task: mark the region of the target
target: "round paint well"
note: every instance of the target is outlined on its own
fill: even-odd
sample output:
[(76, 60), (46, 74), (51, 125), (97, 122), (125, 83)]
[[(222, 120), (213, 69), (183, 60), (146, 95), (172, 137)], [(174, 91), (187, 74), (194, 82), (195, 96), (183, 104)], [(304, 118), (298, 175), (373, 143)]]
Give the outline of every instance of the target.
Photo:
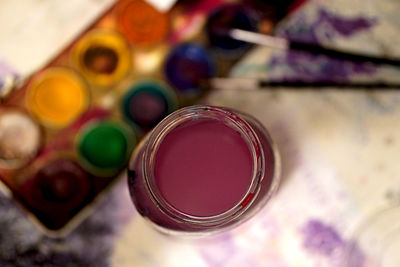
[(83, 167), (96, 176), (111, 176), (117, 173), (126, 163), (129, 155), (136, 141), (134, 136), (128, 127), (118, 123), (109, 121), (107, 122), (100, 122), (93, 125), (90, 125), (80, 134), (77, 146), (77, 150)]
[(27, 105), (30, 111), (43, 123), (49, 126), (56, 127), (64, 127), (72, 122), (87, 109), (89, 102), (89, 97), (87, 89), (82, 79), (74, 72), (66, 68), (53, 68), (51, 69), (47, 69), (34, 79), (27, 92)]
[(94, 30), (90, 32), (79, 41), (72, 54), (73, 63), (82, 73), (86, 77), (92, 82), (96, 84), (106, 86), (120, 80), (130, 70), (131, 64), (131, 58), (129, 49), (123, 38), (116, 32), (105, 30)]
[(196, 95), (200, 94), (204, 89), (204, 84), (206, 84), (209, 78), (213, 76), (215, 72), (213, 61), (209, 54), (201, 45), (193, 43), (185, 43), (175, 47), (168, 55), (164, 67), (164, 72), (169, 83), (175, 88), (183, 93), (183, 94)]
[(177, 108), (177, 99), (173, 91), (166, 86), (166, 85), (159, 82), (149, 81), (143, 81), (133, 86), (124, 97), (122, 103), (122, 111), (126, 119), (143, 128), (148, 129), (154, 126), (166, 116)]
[[(342, 260), (338, 266), (349, 267), (359, 266), (378, 267), (395, 267), (399, 266), (400, 258), (399, 249), (400, 251), (400, 207), (396, 200), (390, 205), (383, 209), (378, 210), (366, 217), (362, 219), (356, 227), (350, 240), (352, 240), (345, 248)], [(396, 193), (393, 197), (397, 197)]]
[(37, 153), (42, 141), (42, 135), (41, 130), (37, 123), (27, 114), (17, 109), (10, 109), (8, 110), (3, 110), (0, 114), (0, 167), (7, 168), (15, 168), (19, 167), (35, 156)]
[(166, 36), (169, 30), (169, 18), (167, 13), (162, 13), (149, 4), (142, 0), (127, 0), (119, 3), (117, 7), (117, 26), (120, 32), (133, 44), (144, 46), (154, 45), (161, 42)]
[(112, 74), (116, 69), (118, 65), (119, 58), (117, 53), (112, 49), (108, 47), (99, 45), (97, 46), (93, 46), (87, 49), (87, 51), (83, 55), (83, 64), (92, 72), (100, 74)]
[(254, 32), (258, 32), (258, 27), (256, 22), (254, 18), (255, 15), (247, 8), (243, 5), (237, 4), (227, 4), (223, 6), (212, 12), (207, 21), (206, 26), (206, 31), (208, 38), (209, 42), (212, 46), (221, 50), (235, 52), (242, 49), (249, 47), (249, 44), (245, 42), (236, 40), (226, 36), (227, 32), (231, 29), (239, 29)]
[(41, 163), (40, 166), (36, 166), (37, 170), (22, 184), (21, 189), (22, 195), (29, 205), (40, 212), (48, 213), (61, 212), (65, 212), (67, 213), (78, 207), (86, 198), (90, 191), (90, 181), (87, 173), (73, 160), (65, 158), (60, 158), (46, 162)]

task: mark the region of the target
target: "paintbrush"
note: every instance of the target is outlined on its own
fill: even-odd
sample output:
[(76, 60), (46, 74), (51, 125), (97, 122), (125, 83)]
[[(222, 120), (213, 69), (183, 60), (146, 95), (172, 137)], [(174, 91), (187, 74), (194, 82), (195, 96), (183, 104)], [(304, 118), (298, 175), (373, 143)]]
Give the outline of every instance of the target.
[(235, 77), (229, 78), (218, 78), (220, 77), (210, 79), (209, 83), (212, 88), (219, 90), (238, 90), (243, 91), (266, 90), (278, 90), (284, 88), (297, 90), (302, 89), (335, 89), (339, 88), (345, 90), (393, 90), (400, 89), (400, 83), (376, 82), (366, 82), (344, 81), (315, 81), (293, 80), (290, 81), (254, 79), (250, 78), (239, 78)]
[[(328, 48), (318, 45), (304, 42), (296, 41), (285, 38), (238, 29), (227, 29), (219, 28), (214, 30), (213, 33), (222, 36), (233, 39), (250, 43), (269, 47), (274, 49), (286, 51), (292, 50), (305, 51), (314, 54), (324, 55), (330, 57), (355, 62), (368, 62), (376, 64), (390, 65), (395, 66), (400, 66), (400, 59), (393, 58), (377, 57), (369, 55), (346, 52)], [(278, 80), (268, 80), (245, 78), (213, 78), (211, 81), (211, 86), (218, 89), (229, 88), (240, 88), (244, 90), (248, 89), (252, 90), (257, 89), (278, 89), (282, 87), (286, 87), (295, 89), (298, 88), (336, 88), (358, 90), (367, 90), (382, 89), (391, 90), (400, 88), (400, 83), (379, 82), (332, 81)]]
[(396, 58), (377, 57), (375, 56), (365, 54), (342, 51), (321, 46), (321, 45), (305, 42), (293, 40), (287, 38), (277, 37), (270, 35), (253, 32), (239, 29), (222, 29), (214, 30), (214, 33), (223, 36), (237, 40), (259, 45), (270, 47), (276, 49), (289, 51), (290, 50), (296, 50), (310, 52), (308, 53), (323, 55), (334, 58), (339, 59), (356, 62), (368, 62), (376, 64), (390, 65), (395, 66), (400, 66), (400, 59)]

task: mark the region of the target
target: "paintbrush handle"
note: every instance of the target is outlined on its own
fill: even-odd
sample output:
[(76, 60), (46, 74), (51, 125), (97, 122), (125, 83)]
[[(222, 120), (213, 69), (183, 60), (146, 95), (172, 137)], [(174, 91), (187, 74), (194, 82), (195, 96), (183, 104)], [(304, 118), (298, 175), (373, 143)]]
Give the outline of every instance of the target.
[(364, 54), (355, 53), (351, 52), (346, 52), (328, 48), (318, 45), (302, 42), (294, 41), (290, 40), (289, 43), (289, 50), (296, 50), (305, 51), (314, 54), (324, 55), (333, 58), (351, 61), (356, 62), (370, 62), (376, 64), (380, 64), (396, 66), (400, 66), (400, 59), (389, 58), (381, 57), (377, 57)]
[(325, 55), (334, 58), (356, 62), (370, 62), (376, 64), (382, 64), (396, 66), (400, 66), (400, 59), (393, 58), (377, 57), (369, 55), (350, 52), (341, 51), (334, 49), (326, 48), (320, 45), (297, 41), (292, 40), (285, 38), (279, 37), (237, 29), (231, 29), (228, 31), (219, 31), (226, 34), (233, 39), (255, 44), (266, 46), (276, 49), (287, 50), (296, 50), (305, 51), (314, 54)]
[(211, 87), (216, 89), (227, 90), (240, 90), (244, 91), (261, 90), (274, 90), (283, 88), (300, 89), (320, 89), (339, 88), (345, 90), (393, 90), (400, 89), (400, 83), (382, 82), (367, 82), (345, 81), (305, 81), (299, 80), (287, 81), (269, 80), (246, 78), (239, 78), (233, 77), (231, 78), (214, 78), (210, 80)]
[(275, 88), (279, 87), (302, 88), (321, 88), (319, 89), (326, 88), (336, 88), (356, 90), (364, 90), (385, 89), (392, 90), (396, 89), (400, 89), (400, 84), (398, 83), (367, 82), (362, 82), (342, 81), (344, 82), (336, 81), (325, 81), (327, 82), (321, 81), (275, 81), (259, 80), (257, 85), (261, 88)]

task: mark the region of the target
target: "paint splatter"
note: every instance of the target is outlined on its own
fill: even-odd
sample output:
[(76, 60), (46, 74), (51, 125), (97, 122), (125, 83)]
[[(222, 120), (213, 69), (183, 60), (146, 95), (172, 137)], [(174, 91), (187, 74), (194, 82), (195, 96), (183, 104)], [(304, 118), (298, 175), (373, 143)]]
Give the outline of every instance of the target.
[(14, 70), (8, 65), (0, 60), (0, 99), (8, 96), (12, 91), (14, 87), (19, 81), (20, 77), (15, 70)]
[(303, 243), (304, 247), (311, 251), (322, 254), (327, 256), (331, 256), (335, 251), (342, 248), (344, 244), (344, 241), (336, 231), (335, 229), (316, 220), (311, 220), (305, 225), (304, 230), (305, 238)]
[(2, 78), (9, 76), (17, 76), (17, 72), (9, 65), (5, 62), (0, 59), (0, 80), (1, 82)]
[(228, 261), (231, 261), (238, 252), (238, 249), (235, 243), (231, 234), (227, 232), (222, 234), (216, 238), (212, 238), (203, 242), (199, 242), (199, 252), (201, 256), (204, 260), (206, 262), (207, 266), (214, 267), (226, 265), (227, 266)]
[(351, 241), (349, 241), (347, 246), (349, 249), (349, 254), (347, 254), (345, 255), (346, 259), (346, 263), (348, 267), (361, 267), (365, 266), (366, 262), (366, 257), (361, 250), (358, 245), (357, 242)]
[[(267, 67), (271, 76), (284, 81), (305, 81), (326, 82), (341, 81), (345, 82), (357, 75), (369, 76), (376, 73), (377, 67), (373, 65), (342, 60), (319, 55), (314, 55), (309, 53), (298, 51), (290, 51), (284, 55), (276, 55), (272, 57)], [(325, 10), (319, 9), (316, 17), (312, 22), (306, 14), (301, 14), (291, 21), (290, 26), (280, 34), (294, 40), (315, 44), (327, 41), (331, 41), (338, 37), (348, 38), (357, 33), (368, 30), (377, 24), (377, 20), (372, 18), (357, 17), (347, 18), (342, 17)]]
[[(126, 194), (121, 194), (121, 190), (127, 189), (121, 185), (117, 185), (110, 194), (103, 199), (96, 208), (95, 212), (74, 231), (65, 238), (60, 239), (50, 238), (45, 236), (29, 221), (21, 210), (17, 208), (13, 201), (0, 194), (0, 266), (4, 267), (13, 266), (66, 266), (94, 266), (98, 267), (109, 266), (109, 256), (113, 247), (114, 240), (122, 226), (127, 221), (126, 209), (121, 203), (125, 202), (122, 198)], [(125, 211), (123, 216), (121, 209)]]
[[(343, 239), (335, 228), (320, 221), (316, 220), (309, 220), (303, 228), (302, 231), (304, 237), (303, 241), (303, 245), (305, 249), (312, 253), (321, 255), (329, 258), (333, 266), (343, 266), (345, 259), (349, 265), (346, 266), (355, 266), (360, 267), (364, 266), (365, 261), (365, 257), (356, 242)], [(348, 259), (343, 258), (348, 255), (345, 253), (347, 248), (351, 248), (351, 252)]]
[(357, 74), (370, 75), (376, 73), (376, 67), (372, 65), (353, 62), (347, 62), (339, 59), (329, 58), (325, 56), (313, 55), (305, 52), (291, 51), (282, 56), (275, 56), (270, 60), (268, 68), (271, 69), (271, 74), (277, 74), (273, 76), (281, 76), (280, 79), (286, 81), (307, 81), (330, 82), (347, 81), (355, 75)]
[(333, 40), (336, 36), (345, 37), (345, 38), (350, 37), (358, 32), (368, 30), (377, 24), (377, 19), (373, 18), (357, 17), (350, 17), (348, 18), (340, 16), (323, 9), (319, 9), (317, 12), (317, 18), (311, 24), (307, 20), (307, 14), (301, 14), (292, 22), (290, 27), (284, 30), (283, 35), (294, 40), (308, 42), (316, 44), (321, 42), (321, 37), (329, 41)]

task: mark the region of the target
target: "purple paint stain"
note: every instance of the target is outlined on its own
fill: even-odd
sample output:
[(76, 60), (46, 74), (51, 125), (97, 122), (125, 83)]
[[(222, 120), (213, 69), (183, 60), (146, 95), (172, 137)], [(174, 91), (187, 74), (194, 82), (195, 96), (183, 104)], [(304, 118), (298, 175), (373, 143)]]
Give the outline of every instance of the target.
[[(358, 246), (357, 242), (344, 240), (337, 231), (331, 226), (317, 220), (309, 220), (302, 230), (304, 235), (303, 246), (310, 252), (330, 257), (333, 263), (337, 262), (339, 267), (344, 265), (344, 259), (347, 264), (346, 266), (363, 267), (366, 261), (366, 257)], [(347, 249), (349, 249), (350, 254), (345, 254)]]
[[(112, 254), (113, 246), (115, 239), (126, 222), (126, 216), (120, 217), (123, 211), (126, 215), (126, 205), (121, 205), (121, 190), (126, 190), (125, 185), (121, 183), (108, 194), (97, 204), (94, 212), (85, 221), (66, 237), (61, 239), (57, 239), (44, 236), (27, 218), (25, 214), (18, 208), (14, 202), (8, 199), (0, 193), (0, 223), (2, 231), (0, 231), (0, 266), (74, 266), (103, 267), (110, 266), (110, 258)], [(125, 196), (129, 196), (126, 191)]]
[(340, 236), (335, 229), (330, 226), (326, 225), (319, 221), (315, 220), (310, 220), (306, 225), (303, 230), (305, 237), (303, 244), (305, 248), (313, 252), (321, 254), (328, 256), (332, 256), (335, 251), (344, 247), (344, 240)]
[(327, 22), (331, 24), (337, 32), (344, 36), (349, 36), (359, 31), (369, 29), (376, 24), (377, 19), (371, 19), (359, 17), (353, 18), (343, 18), (330, 13), (325, 10), (320, 10), (319, 17), (321, 21)]
[(216, 267), (221, 266), (234, 256), (237, 252), (237, 248), (235, 244), (231, 234), (225, 233), (215, 238), (211, 238), (205, 242), (201, 242), (200, 253), (201, 256), (209, 267)]
[(360, 31), (367, 30), (377, 24), (377, 19), (373, 18), (356, 17), (348, 18), (342, 17), (319, 8), (317, 18), (313, 23), (307, 25), (307, 20), (306, 18), (307, 14), (303, 14), (297, 17), (291, 24), (293, 25), (286, 29), (283, 33), (285, 36), (298, 41), (303, 41), (313, 43), (319, 43), (318, 37), (318, 33), (324, 32), (324, 37), (328, 40), (332, 40), (336, 34), (344, 37), (348, 37)]
[(348, 257), (347, 260), (347, 266), (356, 267), (362, 267), (365, 265), (366, 261), (366, 257), (361, 250), (358, 245), (357, 242), (353, 241), (349, 241), (351, 242), (348, 242), (348, 246), (350, 249), (350, 254), (346, 255)]
[[(293, 82), (300, 81), (330, 82), (335, 81), (348, 82), (354, 75), (370, 75), (376, 73), (377, 67), (373, 65), (342, 60), (319, 55), (315, 55), (299, 51), (290, 51), (283, 56), (274, 56), (267, 65), (270, 70), (271, 76), (280, 80)], [(327, 40), (332, 41), (336, 36), (349, 37), (361, 31), (370, 29), (377, 23), (377, 19), (360, 17), (346, 18), (337, 15), (320, 8), (317, 13), (317, 18), (310, 23), (307, 19), (307, 14), (300, 14), (283, 33), (283, 35), (293, 40), (315, 44), (321, 43), (321, 41)]]
[(0, 61), (0, 80), (2, 77), (11, 76), (16, 77), (18, 76), (16, 70), (15, 70), (9, 65), (5, 62), (1, 60)]
[(316, 81), (321, 82), (346, 81), (350, 79), (353, 75), (358, 74), (370, 75), (376, 73), (376, 67), (372, 65), (353, 62), (347, 62), (338, 59), (309, 54), (305, 52), (290, 51), (284, 56), (274, 56), (269, 63), (270, 68), (279, 68), (283, 69), (284, 77), (281, 79), (288, 81)]
[(18, 79), (19, 77), (19, 76), (16, 71), (4, 62), (0, 60), (0, 94), (2, 90), (4, 85), (8, 82), (5, 80), (10, 78), (13, 79)]

